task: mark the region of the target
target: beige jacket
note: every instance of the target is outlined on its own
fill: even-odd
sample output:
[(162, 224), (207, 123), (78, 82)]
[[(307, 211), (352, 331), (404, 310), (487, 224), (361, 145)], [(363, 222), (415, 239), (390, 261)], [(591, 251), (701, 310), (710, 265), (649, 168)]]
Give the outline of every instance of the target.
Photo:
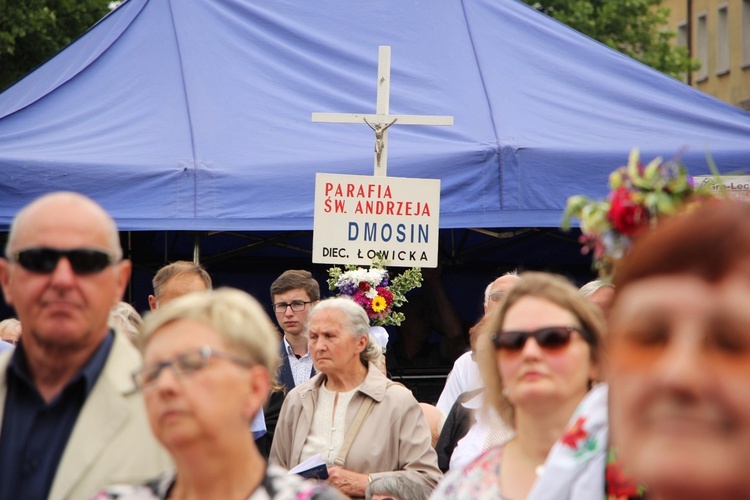
[[(50, 491), (49, 500), (77, 500), (90, 498), (94, 493), (106, 486), (119, 483), (139, 484), (153, 478), (171, 467), (169, 456), (152, 435), (141, 394), (133, 391), (132, 371), (141, 366), (140, 354), (123, 334), (116, 333), (114, 342), (103, 370), (85, 402), (72, 431), (62, 456)], [(8, 352), (0, 356), (0, 423), (7, 393), (6, 373), (12, 352)]]
[[(413, 480), (434, 488), (442, 476), (437, 464), (437, 454), (431, 446), (431, 435), (421, 409), (410, 391), (399, 383), (387, 388), (388, 379), (371, 363), (364, 382), (349, 404), (346, 417), (346, 433), (365, 398), (371, 398), (376, 402), (351, 447), (344, 468), (353, 471), (372, 475), (373, 479), (390, 474), (406, 474)], [(308, 381), (292, 390), (287, 396), (282, 407), (271, 448), (270, 461), (289, 469), (300, 463), (301, 452), (311, 427), (319, 389), (325, 378), (325, 374), (319, 373)]]

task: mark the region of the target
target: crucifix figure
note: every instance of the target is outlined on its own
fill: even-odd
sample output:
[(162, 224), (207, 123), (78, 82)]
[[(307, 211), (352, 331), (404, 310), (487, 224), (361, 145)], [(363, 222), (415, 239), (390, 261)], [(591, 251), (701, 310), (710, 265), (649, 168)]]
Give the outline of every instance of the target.
[(376, 172), (381, 163), (382, 154), (385, 148), (386, 143), (383, 137), (388, 128), (396, 122), (396, 118), (391, 122), (385, 125), (379, 123), (371, 124), (365, 117), (364, 119), (365, 123), (375, 132), (376, 141), (375, 142), (375, 151), (376, 157), (375, 164)]
[(389, 115), (390, 62), (390, 46), (379, 46), (377, 103), (376, 107), (376, 114), (313, 113), (312, 114), (312, 122), (341, 123), (365, 123), (375, 132), (375, 145), (374, 176), (387, 176), (388, 128), (395, 124), (400, 125), (453, 125), (453, 116), (409, 115)]

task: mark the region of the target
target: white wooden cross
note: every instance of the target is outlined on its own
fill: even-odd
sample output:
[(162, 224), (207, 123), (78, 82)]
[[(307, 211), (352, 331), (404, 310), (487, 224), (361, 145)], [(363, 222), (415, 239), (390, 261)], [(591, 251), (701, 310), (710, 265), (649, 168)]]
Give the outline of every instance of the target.
[(365, 123), (375, 132), (375, 149), (374, 176), (387, 176), (388, 128), (393, 125), (453, 125), (453, 116), (417, 115), (389, 115), (390, 64), (391, 47), (387, 46), (379, 46), (377, 99), (376, 106), (376, 114), (316, 113), (312, 113), (312, 122), (339, 123)]

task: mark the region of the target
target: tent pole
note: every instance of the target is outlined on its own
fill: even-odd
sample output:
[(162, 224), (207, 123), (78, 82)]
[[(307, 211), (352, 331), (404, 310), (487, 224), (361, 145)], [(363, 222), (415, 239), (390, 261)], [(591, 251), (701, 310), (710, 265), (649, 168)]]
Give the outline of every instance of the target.
[[(133, 304), (133, 273), (131, 272), (129, 277), (128, 294), (128, 303)], [(132, 252), (132, 231), (127, 231), (127, 240), (128, 258), (133, 259)]]
[(200, 264), (200, 234), (195, 232), (194, 237), (194, 238), (193, 260), (195, 264)]

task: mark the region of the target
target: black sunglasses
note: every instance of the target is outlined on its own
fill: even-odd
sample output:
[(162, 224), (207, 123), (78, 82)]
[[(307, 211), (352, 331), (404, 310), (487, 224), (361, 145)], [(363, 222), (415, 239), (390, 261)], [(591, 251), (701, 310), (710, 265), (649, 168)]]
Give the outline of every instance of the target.
[(85, 248), (64, 250), (45, 247), (27, 248), (11, 255), (10, 260), (19, 264), (26, 270), (37, 273), (48, 274), (54, 272), (60, 259), (64, 257), (68, 260), (74, 272), (79, 275), (91, 274), (99, 272), (115, 262), (115, 256), (102, 250)]
[(538, 344), (544, 349), (549, 350), (556, 350), (565, 347), (570, 341), (572, 332), (577, 332), (588, 342), (590, 337), (586, 331), (580, 328), (572, 326), (559, 326), (542, 328), (534, 331), (515, 331), (497, 332), (493, 334), (491, 340), (495, 349), (503, 349), (510, 352), (516, 352), (521, 351), (524, 347), (528, 338), (533, 337)]

